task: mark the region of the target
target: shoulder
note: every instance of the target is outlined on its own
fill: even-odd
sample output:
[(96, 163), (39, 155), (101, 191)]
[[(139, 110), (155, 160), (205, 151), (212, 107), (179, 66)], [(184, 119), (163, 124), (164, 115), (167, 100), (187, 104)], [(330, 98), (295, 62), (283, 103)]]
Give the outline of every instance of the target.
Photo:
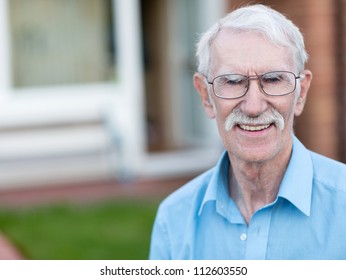
[(190, 181), (175, 191), (162, 201), (158, 209), (156, 217), (155, 224), (158, 225), (167, 232), (174, 229), (175, 235), (178, 228), (182, 231), (186, 230), (187, 225), (193, 225), (198, 218), (202, 206), (206, 200), (214, 200), (218, 187), (222, 182), (222, 178), (227, 177), (224, 170), (228, 170), (229, 162), (227, 151), (224, 151), (219, 159), (218, 163), (213, 167)]
[(198, 176), (179, 188), (167, 197), (162, 201), (159, 207), (159, 212), (169, 212), (174, 211), (176, 213), (180, 210), (186, 213), (186, 210), (198, 207), (202, 201), (211, 178), (215, 168), (212, 168)]
[(313, 165), (314, 181), (334, 190), (342, 192), (346, 195), (346, 164), (337, 161), (311, 151), (311, 156)]
[(181, 187), (162, 201), (157, 212), (156, 218), (154, 223), (151, 241), (150, 258), (153, 259), (183, 259), (188, 258), (189, 254), (186, 255), (182, 249), (185, 247), (182, 245), (184, 241), (189, 243), (188, 236), (192, 236), (194, 229), (194, 222), (196, 219), (196, 215), (202, 201), (211, 177), (213, 173), (213, 169), (212, 169), (202, 174)]

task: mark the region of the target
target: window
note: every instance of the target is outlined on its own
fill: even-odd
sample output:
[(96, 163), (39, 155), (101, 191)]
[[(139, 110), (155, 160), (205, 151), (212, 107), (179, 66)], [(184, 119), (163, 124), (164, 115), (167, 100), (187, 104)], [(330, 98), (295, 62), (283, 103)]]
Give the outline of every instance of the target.
[(10, 22), (10, 34), (12, 58), (12, 83), (15, 88), (35, 86), (41, 86), (88, 83), (97, 83), (116, 80), (115, 50), (112, 11), (112, 0), (29, 0), (10, 0), (9, 4)]

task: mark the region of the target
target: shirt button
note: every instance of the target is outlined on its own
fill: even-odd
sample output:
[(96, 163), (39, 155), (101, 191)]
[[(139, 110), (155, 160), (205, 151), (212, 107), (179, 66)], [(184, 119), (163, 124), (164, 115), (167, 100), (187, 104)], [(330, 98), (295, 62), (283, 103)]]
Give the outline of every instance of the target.
[(242, 233), (240, 236), (240, 238), (242, 241), (246, 241), (247, 240), (247, 236), (246, 233)]

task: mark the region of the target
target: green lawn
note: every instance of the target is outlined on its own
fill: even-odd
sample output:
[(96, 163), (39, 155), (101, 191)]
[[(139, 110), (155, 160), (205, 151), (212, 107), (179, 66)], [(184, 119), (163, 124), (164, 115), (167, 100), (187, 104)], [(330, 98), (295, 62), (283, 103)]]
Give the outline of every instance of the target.
[(151, 231), (157, 208), (159, 202), (138, 201), (114, 201), (85, 205), (61, 204), (27, 209), (5, 210), (0, 210), (0, 230), (8, 236), (20, 249), (27, 259), (51, 260), (64, 259), (96, 260), (115, 259), (147, 259), (148, 257)]

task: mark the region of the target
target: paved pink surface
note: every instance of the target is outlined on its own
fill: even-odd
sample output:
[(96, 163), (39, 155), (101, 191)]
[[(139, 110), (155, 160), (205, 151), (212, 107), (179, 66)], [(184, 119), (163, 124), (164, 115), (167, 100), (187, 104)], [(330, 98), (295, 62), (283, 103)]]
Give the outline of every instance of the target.
[(0, 260), (23, 260), (24, 258), (17, 248), (1, 233), (0, 234)]

